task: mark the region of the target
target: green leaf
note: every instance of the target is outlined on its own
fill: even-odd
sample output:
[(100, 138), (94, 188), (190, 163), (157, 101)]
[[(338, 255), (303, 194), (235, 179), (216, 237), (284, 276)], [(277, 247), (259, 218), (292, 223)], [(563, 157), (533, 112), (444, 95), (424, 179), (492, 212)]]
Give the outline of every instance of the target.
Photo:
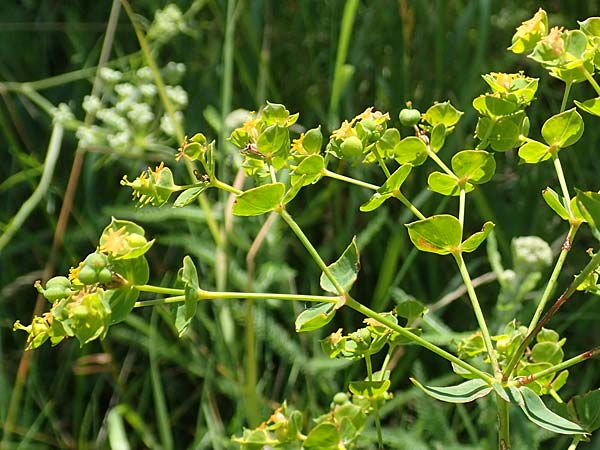
[(600, 116), (600, 97), (590, 99), (583, 102), (580, 102), (576, 100), (574, 102), (578, 107), (586, 112), (595, 116)]
[(399, 131), (395, 128), (387, 128), (382, 137), (378, 140), (376, 144), (379, 151), (381, 155), (385, 158), (390, 158), (394, 157), (394, 150), (401, 140)]
[(265, 106), (262, 111), (261, 116), (261, 120), (267, 125), (273, 125), (275, 124), (285, 126), (290, 114), (284, 105), (281, 104), (271, 103), (267, 101)]
[(113, 407), (109, 412), (107, 418), (107, 434), (109, 446), (111, 450), (129, 450), (131, 449), (121, 414), (119, 409)]
[(120, 259), (112, 262), (112, 271), (118, 274), (123, 278), (131, 285), (143, 285), (147, 283), (149, 279), (149, 266), (145, 256), (140, 256), (133, 259)]
[(584, 434), (586, 431), (578, 425), (558, 415), (547, 408), (539, 396), (532, 390), (525, 386), (518, 388), (509, 386), (509, 394), (512, 402), (518, 404), (530, 421), (543, 428), (556, 433), (563, 434)]
[(531, 359), (537, 363), (547, 362), (553, 365), (558, 364), (563, 361), (564, 356), (564, 352), (559, 344), (555, 342), (537, 342), (533, 347), (531, 351)]
[(473, 107), (482, 115), (490, 117), (494, 117), (505, 116), (514, 113), (520, 109), (520, 104), (505, 97), (500, 97), (490, 94), (483, 94), (473, 100)]
[(452, 106), (449, 101), (441, 103), (437, 103), (430, 107), (424, 115), (424, 119), (431, 125), (434, 126), (440, 123), (444, 124), (446, 128), (453, 127), (460, 119), (463, 113)]
[(296, 332), (304, 332), (316, 330), (328, 324), (333, 318), (336, 312), (334, 303), (323, 303), (305, 310), (298, 315), (295, 322), (295, 326)]
[(561, 197), (553, 190), (549, 186), (543, 190), (542, 194), (543, 198), (549, 207), (555, 212), (564, 220), (568, 220), (569, 216), (568, 212), (564, 205)]
[(534, 164), (548, 160), (552, 157), (552, 153), (551, 148), (544, 144), (536, 141), (529, 141), (520, 147), (518, 152), (519, 156), (525, 163)]
[(175, 324), (179, 337), (183, 335), (188, 328), (192, 320), (196, 313), (197, 305), (197, 293), (199, 289), (199, 282), (196, 268), (191, 258), (186, 255), (183, 260), (183, 266), (180, 272), (180, 277), (184, 284), (185, 300), (184, 305), (179, 306), (177, 309)]
[(547, 120), (543, 125), (541, 133), (547, 143), (551, 146), (555, 146), (562, 148), (570, 146), (576, 143), (582, 135), (584, 130), (584, 124), (582, 118), (575, 108), (573, 108), (556, 115)]
[(406, 225), (408, 229), (409, 236), (416, 248), (422, 251), (435, 253), (443, 255), (451, 253), (459, 253), (460, 249), (462, 233), (462, 228), (458, 219), (454, 216), (442, 214), (433, 216), (423, 220), (416, 221)]
[(520, 142), (520, 135), (527, 135), (529, 128), (529, 120), (524, 111), (520, 111), (507, 116), (503, 116), (497, 119), (481, 116), (478, 121), (476, 129), (476, 136), (483, 141), (487, 136), (487, 141), (493, 150), (503, 152), (515, 148)]
[(418, 166), (424, 163), (427, 158), (427, 145), (419, 138), (414, 136), (410, 136), (403, 139), (394, 147), (394, 157), (399, 164), (411, 164), (414, 166)]
[(322, 155), (314, 154), (303, 159), (290, 175), (292, 185), (297, 184), (300, 178), (304, 175), (301, 186), (304, 186), (315, 183), (322, 177), (325, 164)]
[(450, 403), (467, 403), (486, 396), (494, 389), (484, 381), (480, 379), (469, 380), (458, 385), (446, 387), (440, 387), (424, 386), (414, 378), (410, 378), (412, 383), (428, 395), (438, 400)]
[(596, 37), (600, 37), (600, 17), (590, 17), (583, 21), (578, 21), (580, 28), (586, 35)]
[(508, 49), (517, 54), (529, 53), (544, 36), (546, 36), (549, 30), (547, 13), (542, 9), (540, 8), (531, 19), (524, 22), (518, 28), (512, 39), (512, 44)]
[(257, 142), (257, 150), (264, 155), (268, 161), (272, 160), (275, 156), (287, 157), (290, 147), (289, 129), (287, 127), (279, 125), (271, 125), (264, 130), (259, 136)]
[(446, 126), (442, 123), (437, 123), (433, 128), (430, 135), (430, 146), (433, 151), (437, 153), (443, 146), (445, 142), (446, 130)]
[(375, 398), (380, 397), (387, 392), (391, 383), (388, 379), (383, 381), (354, 381), (349, 384), (349, 389), (354, 395), (358, 395), (363, 396), (369, 398)]
[(485, 183), (491, 179), (495, 173), (496, 165), (493, 154), (479, 150), (464, 150), (454, 155), (451, 162), (453, 170), (460, 179), (475, 184), (481, 184)]
[(569, 400), (567, 407), (570, 416), (576, 420), (586, 431), (590, 433), (600, 428), (600, 389), (597, 389), (574, 397)]
[(210, 183), (208, 182), (203, 182), (201, 186), (193, 187), (185, 190), (178, 196), (173, 205), (173, 207), (184, 207), (190, 204), (195, 201), (197, 197), (201, 194), (209, 187)]
[(104, 298), (108, 301), (111, 311), (111, 325), (120, 322), (125, 319), (127, 315), (131, 312), (139, 296), (139, 291), (134, 288), (124, 287), (107, 291)]
[[(436, 171), (428, 175), (428, 186), (433, 191), (446, 196), (457, 196), (460, 194), (461, 186), (459, 186), (459, 179), (454, 176)], [(471, 192), (474, 188), (470, 183), (466, 183), (464, 187), (466, 192)]]
[[(360, 269), (359, 252), (356, 242), (356, 237), (354, 237), (349, 245), (337, 261), (328, 266), (328, 269), (344, 290), (344, 292), (349, 292), (357, 278), (359, 269)], [(340, 294), (331, 281), (323, 272), (320, 278), (320, 285), (323, 290), (336, 294)]]
[(412, 164), (405, 164), (397, 169), (373, 195), (369, 200), (360, 207), (360, 211), (368, 212), (378, 208), (384, 201), (391, 197), (400, 190), (400, 188), (412, 170)]
[(104, 296), (104, 291), (99, 288), (96, 292), (87, 294), (76, 304), (74, 303), (70, 305), (70, 310), (69, 315), (72, 319), (70, 326), (73, 331), (75, 336), (79, 341), (81, 346), (97, 338), (103, 339), (108, 331), (110, 325), (111, 315), (110, 307)]
[(339, 446), (340, 436), (337, 428), (332, 422), (321, 422), (311, 430), (306, 439), (303, 443), (302, 448), (308, 450), (335, 450), (340, 448)]
[(397, 300), (397, 304), (394, 309), (397, 315), (407, 319), (407, 325), (409, 325), (415, 320), (424, 316), (428, 312), (428, 308), (421, 302), (408, 296), (406, 298), (402, 298)]
[(492, 222), (488, 221), (483, 226), (482, 231), (477, 232), (472, 235), (461, 244), (461, 250), (468, 253), (476, 250), (487, 237), (492, 230), (495, 226)]
[(233, 214), (239, 216), (257, 216), (274, 210), (279, 206), (283, 198), (285, 191), (285, 185), (282, 183), (271, 183), (247, 190), (238, 196), (235, 201), (232, 210)]
[(577, 191), (576, 199), (581, 213), (583, 217), (596, 231), (600, 232), (600, 193), (588, 191), (589, 192)]

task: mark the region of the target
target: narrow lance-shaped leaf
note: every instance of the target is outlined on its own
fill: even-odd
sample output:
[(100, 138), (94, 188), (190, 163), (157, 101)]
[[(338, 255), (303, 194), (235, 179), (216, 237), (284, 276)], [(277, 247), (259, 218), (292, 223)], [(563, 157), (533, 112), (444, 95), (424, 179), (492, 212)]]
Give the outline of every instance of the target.
[(412, 383), (428, 395), (438, 400), (450, 403), (467, 403), (486, 396), (494, 389), (484, 381), (480, 379), (469, 380), (458, 385), (446, 387), (438, 387), (426, 386), (422, 384), (414, 378), (410, 378)]
[(233, 214), (239, 216), (257, 216), (276, 209), (280, 204), (283, 198), (285, 191), (285, 185), (282, 183), (272, 183), (253, 188), (248, 190), (239, 195), (236, 199), (232, 209)]
[[(329, 271), (341, 286), (345, 292), (349, 292), (357, 278), (360, 267), (359, 252), (356, 242), (355, 236), (352, 241), (337, 261), (328, 266)], [(323, 272), (320, 278), (320, 285), (323, 290), (336, 294), (340, 294), (327, 275)]]
[(562, 197), (559, 196), (554, 190), (548, 187), (542, 191), (543, 198), (550, 208), (560, 216), (564, 220), (569, 220), (569, 215), (562, 201)]
[(509, 389), (509, 395), (514, 403), (518, 404), (527, 417), (535, 424), (543, 428), (556, 433), (569, 435), (574, 434), (584, 434), (586, 431), (577, 424), (566, 419), (558, 415), (547, 408), (539, 396), (532, 390), (525, 386), (518, 388), (511, 386)]

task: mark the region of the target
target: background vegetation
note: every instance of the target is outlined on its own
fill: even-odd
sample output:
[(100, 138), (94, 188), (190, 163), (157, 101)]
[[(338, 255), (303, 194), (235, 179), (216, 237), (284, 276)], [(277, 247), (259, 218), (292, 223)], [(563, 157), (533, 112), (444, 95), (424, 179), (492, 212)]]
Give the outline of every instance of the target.
[[(248, 319), (243, 302), (201, 304), (192, 331), (179, 340), (173, 328), (173, 311), (166, 307), (136, 310), (126, 322), (112, 329), (106, 341), (81, 348), (73, 341), (23, 356), (24, 335), (11, 332), (15, 318), (28, 323), (36, 303), (35, 279), (64, 272), (90, 251), (111, 215), (140, 222), (158, 242), (149, 255), (153, 279), (172, 284), (186, 252), (199, 263), (202, 287), (226, 286), (230, 290), (275, 290), (317, 293), (319, 271), (285, 227), (276, 223), (250, 267), (245, 259), (264, 218), (222, 223), (225, 198), (208, 195), (224, 239), (217, 248), (202, 209), (135, 209), (119, 180), (126, 174), (132, 178), (164, 157), (172, 160), (179, 142), (167, 141), (173, 152), (80, 152), (81, 175), (71, 191), (67, 187), (77, 156), (75, 131), (67, 129), (51, 182), (30, 216), (0, 250), (0, 427), (2, 449), (107, 449), (107, 430), (116, 416), (125, 418), (131, 448), (216, 449), (235, 448), (229, 437), (269, 416), (271, 409), (283, 400), (316, 416), (327, 408), (334, 393), (345, 390), (348, 380), (364, 377), (364, 367), (327, 359), (318, 346), (322, 333), (294, 334), (292, 321), (304, 306), (265, 302), (257, 304), (253, 320), (257, 337), (258, 416), (246, 391), (244, 332)], [(395, 118), (408, 99), (423, 111), (435, 101), (449, 100), (465, 113), (453, 137), (457, 148), (470, 148), (476, 118), (470, 102), (485, 89), (481, 73), (522, 71), (542, 78), (538, 98), (530, 112), (533, 131), (560, 105), (562, 86), (531, 63), (506, 51), (515, 28), (541, 6), (534, 1), (451, 0), (359, 2), (344, 42), (343, 19), (345, 0), (178, 1), (185, 25), (167, 41), (153, 40), (154, 57), (162, 68), (171, 61), (186, 64), (180, 83), (188, 94), (184, 129), (190, 135), (200, 131), (217, 140), (223, 169), (233, 181), (238, 161), (222, 137), (235, 123), (234, 109), (256, 110), (267, 100), (285, 104), (291, 112), (300, 112), (300, 124), (308, 129), (320, 123), (329, 131), (371, 105)], [(402, 224), (411, 216), (397, 203), (383, 207), (374, 215), (359, 214), (357, 207), (369, 197), (365, 192), (324, 180), (292, 204), (293, 213), (329, 262), (336, 258), (356, 233), (361, 251), (362, 268), (355, 294), (379, 310), (391, 307), (395, 298), (410, 294), (433, 307), (424, 331), (446, 343), (477, 326), (465, 298), (454, 290), (461, 284), (457, 273), (444, 259), (414, 252)], [(0, 16), (0, 79), (9, 82), (48, 80), (34, 87), (52, 105), (66, 103), (80, 121), (84, 119), (83, 98), (91, 92), (111, 9), (110, 2), (11, 1), (4, 2)], [(495, 444), (495, 410), (484, 403), (457, 407), (435, 402), (416, 391), (408, 381), (410, 374), (432, 381), (447, 371), (437, 358), (414, 346), (396, 354), (392, 379), (396, 394), (381, 413), (390, 448), (492, 448)], [(0, 84), (0, 232), (4, 233), (41, 180), (52, 123), (50, 115), (20, 85)], [(514, 236), (536, 235), (548, 240), (558, 252), (564, 233), (539, 195), (551, 176), (550, 166), (530, 167), (523, 177), (514, 152), (499, 155), (496, 182), (488, 184), (476, 198), (477, 213), (466, 226), (477, 227), (486, 219), (496, 222), (498, 246), (506, 267), (510, 267), (510, 241)], [(567, 338), (574, 355), (595, 345), (599, 307), (591, 301), (579, 309), (575, 301), (551, 325)], [(597, 190), (599, 128), (589, 127), (576, 149), (563, 161), (569, 184)], [(129, 73), (146, 65), (130, 20), (121, 9), (111, 49), (110, 67)], [(553, 24), (576, 27), (576, 21), (597, 14), (597, 3), (549, 1), (543, 3)], [(566, 441), (528, 430), (515, 421), (515, 448), (564, 448)], [(592, 361), (580, 367), (564, 389), (565, 396), (598, 386), (598, 374)], [(405, 187), (405, 195), (419, 198), (423, 210), (434, 212), (441, 200), (426, 191), (425, 169)], [(146, 30), (165, 1), (139, 0), (131, 3)], [(579, 269), (592, 240), (584, 235), (567, 263), (565, 281)], [(346, 312), (326, 331), (359, 326), (359, 316)], [(473, 275), (490, 272), (484, 248), (470, 262)], [(480, 287), (485, 306), (492, 308), (499, 291), (494, 283)], [(71, 192), (74, 196), (65, 229), (59, 215)], [(580, 86), (574, 86), (573, 98), (591, 98)], [(227, 54), (226, 36), (231, 37), (232, 53)], [(365, 448), (374, 432), (366, 430)]]

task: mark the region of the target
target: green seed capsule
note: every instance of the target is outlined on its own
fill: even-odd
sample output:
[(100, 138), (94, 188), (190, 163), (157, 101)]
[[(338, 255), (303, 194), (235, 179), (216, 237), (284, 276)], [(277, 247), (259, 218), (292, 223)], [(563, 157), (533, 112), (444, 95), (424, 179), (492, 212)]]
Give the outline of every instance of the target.
[(85, 264), (79, 271), (77, 277), (81, 283), (86, 285), (90, 285), (98, 282), (98, 275), (96, 271), (91, 267)]
[(338, 405), (341, 405), (349, 401), (349, 398), (347, 394), (343, 392), (339, 392), (335, 394), (333, 398), (333, 402)]
[(341, 143), (340, 147), (341, 153), (344, 158), (357, 158), (362, 155), (363, 147), (361, 140), (356, 136), (349, 136)]
[(103, 254), (95, 252), (91, 254), (86, 257), (83, 264), (85, 267), (89, 267), (94, 269), (94, 271), (98, 271), (107, 266), (108, 262), (107, 256)]
[(405, 108), (400, 111), (399, 116), (400, 123), (404, 126), (413, 126), (419, 123), (421, 119), (421, 113), (416, 109), (411, 109)]
[(110, 283), (112, 280), (112, 272), (107, 268), (103, 268), (98, 274), (98, 282), (103, 283), (103, 284)]

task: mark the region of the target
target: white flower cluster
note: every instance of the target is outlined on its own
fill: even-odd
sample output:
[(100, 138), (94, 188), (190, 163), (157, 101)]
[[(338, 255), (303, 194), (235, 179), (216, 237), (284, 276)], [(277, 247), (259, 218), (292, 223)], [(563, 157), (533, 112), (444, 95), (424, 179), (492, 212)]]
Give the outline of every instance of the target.
[(179, 7), (174, 4), (169, 4), (164, 9), (156, 11), (154, 20), (150, 26), (148, 33), (148, 39), (165, 42), (169, 40), (178, 33), (186, 31), (187, 28), (183, 14), (179, 8)]
[(525, 236), (512, 239), (512, 249), (514, 270), (518, 273), (525, 274), (529, 272), (538, 272), (549, 266), (552, 262), (553, 257), (551, 248), (544, 240), (536, 236)]
[[(100, 70), (100, 77), (104, 83), (102, 96), (85, 96), (82, 105), (84, 110), (96, 119), (95, 125), (87, 126), (80, 126), (76, 133), (81, 147), (108, 148), (112, 151), (123, 154), (140, 154), (157, 146), (167, 145), (176, 135), (176, 129), (160, 101), (157, 88), (153, 81), (153, 72), (148, 66), (131, 72), (123, 72), (106, 67)], [(188, 104), (188, 94), (182, 87), (176, 84), (185, 72), (185, 64), (170, 62), (161, 71), (163, 76), (170, 84), (166, 86), (166, 94), (176, 110), (176, 120), (180, 125), (183, 121), (182, 111)], [(67, 120), (73, 116), (64, 105), (60, 105), (55, 115), (55, 120)]]

